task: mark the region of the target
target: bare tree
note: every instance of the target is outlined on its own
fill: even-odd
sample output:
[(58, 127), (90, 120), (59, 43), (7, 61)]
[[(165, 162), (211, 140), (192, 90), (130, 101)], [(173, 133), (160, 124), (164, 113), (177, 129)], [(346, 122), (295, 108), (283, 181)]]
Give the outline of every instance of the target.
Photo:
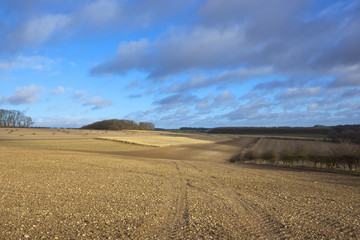
[(31, 118), (32, 117), (25, 116), (25, 114), (19, 111), (15, 110), (10, 110), (0, 109), (0, 127), (29, 127), (34, 123)]

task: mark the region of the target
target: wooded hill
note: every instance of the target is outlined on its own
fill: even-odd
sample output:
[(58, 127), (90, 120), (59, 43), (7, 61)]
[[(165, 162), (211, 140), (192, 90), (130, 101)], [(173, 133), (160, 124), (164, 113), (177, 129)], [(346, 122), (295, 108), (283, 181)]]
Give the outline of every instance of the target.
[(154, 124), (149, 122), (140, 122), (139, 124), (131, 120), (126, 120), (112, 119), (110, 120), (106, 120), (100, 121), (81, 127), (81, 129), (85, 129), (104, 130), (154, 130), (155, 128)]

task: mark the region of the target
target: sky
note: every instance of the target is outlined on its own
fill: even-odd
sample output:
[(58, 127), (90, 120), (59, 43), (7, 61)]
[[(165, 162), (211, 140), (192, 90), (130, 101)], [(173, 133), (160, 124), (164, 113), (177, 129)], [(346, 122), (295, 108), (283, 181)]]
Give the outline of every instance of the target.
[(152, 122), (159, 128), (241, 126), (299, 126), (360, 124), (360, 0), (337, 1), (329, 0), (138, 0), (1, 0), (0, 5), (0, 108), (22, 111), (33, 119), (36, 127), (79, 127), (97, 121), (108, 119), (125, 119)]

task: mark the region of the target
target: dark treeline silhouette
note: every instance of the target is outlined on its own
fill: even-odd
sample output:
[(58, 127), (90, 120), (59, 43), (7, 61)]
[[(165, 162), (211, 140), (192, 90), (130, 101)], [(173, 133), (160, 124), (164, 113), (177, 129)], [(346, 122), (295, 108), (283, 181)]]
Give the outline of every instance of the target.
[(340, 125), (338, 126), (332, 127), (333, 131), (329, 134), (329, 137), (332, 141), (337, 142), (351, 142), (355, 143), (360, 144), (360, 125)]
[(32, 117), (26, 116), (25, 115), (25, 114), (19, 111), (15, 110), (10, 110), (0, 109), (0, 127), (29, 127), (34, 123), (31, 118)]
[(315, 134), (324, 135), (324, 137), (334, 142), (349, 142), (356, 143), (360, 144), (360, 125), (339, 125), (337, 126), (331, 126), (327, 127), (323, 126), (305, 127), (221, 127), (215, 128), (209, 131), (209, 133), (220, 134), (275, 134), (273, 135), (280, 134), (306, 134), (310, 135)]
[(193, 127), (181, 127), (180, 130), (182, 131), (197, 132), (206, 132), (212, 129), (209, 128), (199, 127), (198, 128), (194, 127)]
[(219, 127), (211, 130), (210, 133), (217, 133), (238, 134), (328, 134), (332, 131), (331, 127)]
[(109, 120), (106, 120), (100, 121), (81, 127), (83, 129), (107, 130), (154, 130), (155, 128), (154, 124), (149, 122), (140, 122), (139, 124), (131, 120), (124, 120), (113, 119)]

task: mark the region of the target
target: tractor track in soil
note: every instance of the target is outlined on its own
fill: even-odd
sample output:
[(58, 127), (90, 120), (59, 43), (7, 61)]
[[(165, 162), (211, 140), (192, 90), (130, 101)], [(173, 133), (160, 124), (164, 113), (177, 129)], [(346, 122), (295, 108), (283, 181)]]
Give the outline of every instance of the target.
[(172, 239), (187, 238), (189, 231), (189, 217), (188, 198), (188, 194), (187, 189), (188, 185), (182, 173), (178, 163), (175, 160), (174, 163), (178, 175), (174, 176), (174, 190), (177, 189), (174, 199), (171, 205), (171, 208), (166, 219), (164, 230), (162, 234), (161, 239)]

